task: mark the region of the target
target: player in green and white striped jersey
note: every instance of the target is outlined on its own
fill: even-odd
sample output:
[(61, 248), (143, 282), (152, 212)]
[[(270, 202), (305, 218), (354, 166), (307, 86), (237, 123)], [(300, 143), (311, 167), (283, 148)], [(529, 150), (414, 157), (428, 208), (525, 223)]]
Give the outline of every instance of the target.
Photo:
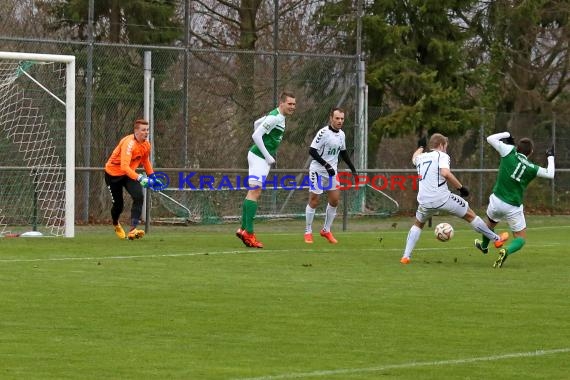
[(248, 153), (249, 177), (248, 183), (250, 188), (244, 201), (242, 208), (241, 228), (236, 231), (236, 236), (241, 239), (246, 246), (257, 248), (263, 248), (263, 244), (257, 240), (254, 231), (254, 220), (257, 210), (258, 199), (261, 195), (262, 187), (271, 167), (275, 162), (275, 156), (285, 131), (285, 117), (294, 114), (296, 106), (295, 96), (289, 92), (284, 92), (280, 95), (278, 107), (254, 122), (254, 132), (252, 136), (254, 144), (250, 149)]
[[(523, 207), (523, 199), (528, 184), (536, 177), (552, 179), (555, 173), (554, 146), (547, 150), (547, 168), (540, 167), (529, 160), (534, 148), (533, 142), (528, 138), (523, 138), (514, 146), (514, 141), (509, 132), (501, 132), (487, 137), (487, 141), (501, 156), (499, 169), (493, 192), (490, 196), (487, 211), (488, 220), (487, 224), (492, 230), (501, 220), (505, 219), (513, 233), (514, 238), (510, 245), (499, 250), (499, 257), (494, 264), (493, 268), (500, 268), (508, 256), (518, 251), (524, 246), (526, 239), (526, 224)], [(489, 239), (483, 236), (482, 240), (475, 240), (475, 246), (485, 254), (488, 252)]]

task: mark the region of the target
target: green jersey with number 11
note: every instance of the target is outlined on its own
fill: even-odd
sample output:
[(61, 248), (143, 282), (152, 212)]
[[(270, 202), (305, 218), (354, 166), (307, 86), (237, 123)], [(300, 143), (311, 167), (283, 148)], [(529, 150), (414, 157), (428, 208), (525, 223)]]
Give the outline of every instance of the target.
[(538, 174), (539, 166), (529, 161), (525, 155), (517, 152), (514, 146), (510, 153), (501, 158), (497, 179), (492, 192), (501, 200), (513, 206), (520, 206), (523, 202), (524, 194), (528, 185)]

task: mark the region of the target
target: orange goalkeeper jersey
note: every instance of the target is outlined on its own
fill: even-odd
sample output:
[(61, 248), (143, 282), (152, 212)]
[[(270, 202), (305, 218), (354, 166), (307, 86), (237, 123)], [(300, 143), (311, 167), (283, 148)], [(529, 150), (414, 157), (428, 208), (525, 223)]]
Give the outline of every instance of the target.
[(151, 146), (149, 142), (145, 141), (141, 143), (136, 140), (133, 133), (122, 139), (113, 151), (105, 166), (105, 171), (112, 176), (121, 176), (126, 175), (131, 178), (136, 180), (138, 176), (135, 170), (142, 164), (147, 175), (151, 175), (154, 171), (150, 161), (150, 156)]

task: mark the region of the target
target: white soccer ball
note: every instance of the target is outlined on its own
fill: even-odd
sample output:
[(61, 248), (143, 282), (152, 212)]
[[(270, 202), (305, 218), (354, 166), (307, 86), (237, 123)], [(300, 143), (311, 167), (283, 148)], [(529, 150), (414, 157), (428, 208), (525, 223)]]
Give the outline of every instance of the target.
[(434, 233), (436, 237), (439, 241), (445, 242), (450, 240), (453, 238), (454, 234), (454, 230), (452, 226), (448, 223), (439, 223), (435, 228)]

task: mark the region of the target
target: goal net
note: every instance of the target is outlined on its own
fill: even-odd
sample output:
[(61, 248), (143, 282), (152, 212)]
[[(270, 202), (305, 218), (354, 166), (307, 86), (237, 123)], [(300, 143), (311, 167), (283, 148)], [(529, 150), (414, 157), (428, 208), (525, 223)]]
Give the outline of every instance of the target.
[(75, 58), (70, 56), (6, 52), (0, 52), (0, 235), (17, 234), (31, 230), (45, 235), (74, 237), (74, 201), (75, 87)]

